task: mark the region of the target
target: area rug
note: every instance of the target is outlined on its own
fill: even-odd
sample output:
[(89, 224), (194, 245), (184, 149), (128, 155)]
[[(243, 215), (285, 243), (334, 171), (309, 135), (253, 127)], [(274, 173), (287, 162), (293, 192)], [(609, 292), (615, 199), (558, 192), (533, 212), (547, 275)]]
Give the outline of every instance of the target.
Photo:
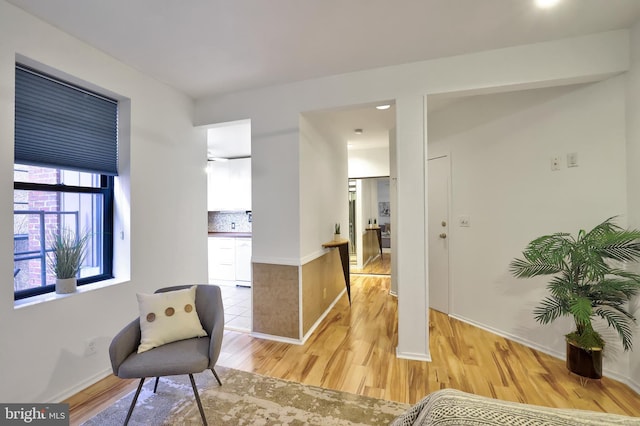
[[(311, 386), (221, 367), (215, 367), (224, 385), (219, 386), (210, 371), (194, 375), (209, 425), (259, 425), (263, 426), (276, 425), (388, 425), (396, 417), (408, 409), (409, 405)], [(160, 379), (157, 394), (153, 393), (154, 379), (149, 379), (143, 387), (129, 425), (198, 425), (202, 423), (189, 381), (188, 376), (173, 376)], [(122, 425), (135, 391), (131, 393), (83, 424), (87, 426), (99, 426)]]

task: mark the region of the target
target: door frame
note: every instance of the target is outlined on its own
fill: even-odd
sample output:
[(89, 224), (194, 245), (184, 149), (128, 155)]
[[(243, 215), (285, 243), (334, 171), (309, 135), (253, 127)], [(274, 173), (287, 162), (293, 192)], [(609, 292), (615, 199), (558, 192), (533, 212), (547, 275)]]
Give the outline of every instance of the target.
[[(425, 177), (426, 183), (425, 187), (426, 195), (425, 227), (427, 231), (426, 240), (427, 249), (426, 252), (426, 262), (427, 266), (426, 277), (428, 283), (427, 294), (428, 296), (431, 283), (428, 282), (429, 278), (429, 254), (431, 248), (429, 242), (429, 204), (428, 165), (428, 161), (443, 158), (447, 158), (447, 164), (448, 168), (447, 173), (448, 180), (447, 185), (447, 215), (446, 220), (448, 225), (447, 230), (448, 234), (447, 259), (448, 259), (446, 271), (447, 277), (447, 315), (451, 315), (452, 297), (451, 284), (452, 280), (451, 265), (451, 259), (450, 255), (452, 247), (454, 243), (452, 237), (454, 225), (451, 220), (452, 214), (452, 159), (450, 151), (443, 151), (438, 154), (430, 155), (428, 153), (425, 163)], [(430, 310), (430, 299), (427, 306)]]

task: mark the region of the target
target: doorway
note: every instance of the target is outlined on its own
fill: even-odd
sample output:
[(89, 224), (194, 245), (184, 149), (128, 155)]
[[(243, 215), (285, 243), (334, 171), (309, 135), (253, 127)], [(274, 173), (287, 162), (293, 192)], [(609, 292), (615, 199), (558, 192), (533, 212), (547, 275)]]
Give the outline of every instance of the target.
[(441, 156), (427, 160), (428, 176), (428, 227), (429, 303), (430, 308), (448, 314), (450, 305), (449, 290), (449, 230), (450, 226), (449, 211), (450, 165), (449, 156)]
[(251, 153), (251, 120), (232, 121), (207, 127), (207, 194), (208, 216), (208, 264), (209, 284), (220, 285), (225, 313), (225, 329), (248, 332), (252, 329), (252, 194)]
[(349, 224), (352, 252), (350, 258), (350, 267), (351, 273), (358, 274), (391, 275), (391, 240), (392, 236), (391, 221), (390, 180), (387, 176), (383, 177), (349, 179), (349, 186), (350, 207), (349, 216)]

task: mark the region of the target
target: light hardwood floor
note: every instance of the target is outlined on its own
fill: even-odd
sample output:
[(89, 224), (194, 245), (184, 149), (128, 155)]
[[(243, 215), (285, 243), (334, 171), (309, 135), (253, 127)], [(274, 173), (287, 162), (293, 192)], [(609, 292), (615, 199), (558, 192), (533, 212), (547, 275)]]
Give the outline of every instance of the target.
[[(636, 416), (640, 417), (640, 396), (624, 384), (607, 378), (581, 385), (580, 380), (567, 372), (563, 361), (492, 334), (434, 311), (430, 311), (430, 342), (432, 362), (425, 362), (397, 359), (394, 354), (397, 343), (397, 300), (388, 294), (390, 282), (388, 277), (356, 276), (352, 277), (352, 307), (344, 296), (303, 346), (261, 340), (242, 333), (226, 330), (219, 365), (317, 386), (413, 404), (432, 391), (443, 388), (453, 388), (490, 397), (551, 407), (577, 408)], [(69, 399), (72, 426), (84, 421), (135, 388), (136, 382), (120, 380), (111, 376)]]
[(391, 253), (386, 252), (381, 255), (379, 255), (373, 259), (361, 268), (357, 268), (354, 264), (350, 266), (350, 272), (354, 274), (362, 274), (385, 275), (390, 275), (391, 271)]

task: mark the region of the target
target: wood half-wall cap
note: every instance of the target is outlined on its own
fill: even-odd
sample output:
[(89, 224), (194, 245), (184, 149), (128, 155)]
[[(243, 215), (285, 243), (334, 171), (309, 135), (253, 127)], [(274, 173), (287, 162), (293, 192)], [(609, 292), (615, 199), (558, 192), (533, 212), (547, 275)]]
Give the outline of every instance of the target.
[(348, 243), (348, 240), (346, 239), (340, 239), (342, 240), (334, 241), (332, 239), (332, 241), (324, 243), (321, 245), (325, 248), (328, 248), (337, 247)]

